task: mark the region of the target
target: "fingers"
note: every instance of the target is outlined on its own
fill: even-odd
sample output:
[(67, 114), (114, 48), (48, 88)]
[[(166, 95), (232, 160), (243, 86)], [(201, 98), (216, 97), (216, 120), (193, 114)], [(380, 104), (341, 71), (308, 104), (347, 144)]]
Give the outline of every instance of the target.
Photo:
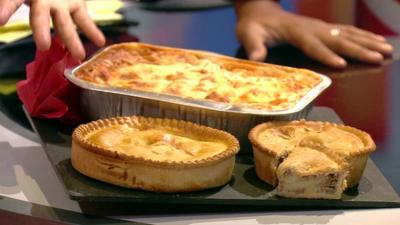
[(338, 25), (337, 27), (340, 29), (340, 33), (336, 35), (330, 35), (325, 33), (325, 35), (321, 35), (321, 40), (323, 40), (326, 45), (334, 51), (342, 55), (361, 61), (371, 63), (379, 63), (383, 61), (384, 57), (383, 55), (390, 55), (393, 51), (393, 47), (387, 43), (385, 39), (380, 36), (367, 31), (350, 26), (342, 26)]
[(8, 21), (12, 14), (23, 4), (24, 0), (4, 0), (0, 1), (0, 26), (5, 25)]
[(342, 68), (346, 66), (346, 62), (339, 55), (345, 56), (351, 58), (361, 61), (371, 63), (379, 63), (383, 61), (385, 55), (390, 55), (393, 51), (393, 47), (386, 42), (385, 38), (367, 31), (350, 26), (344, 25), (325, 24), (316, 25), (314, 29), (310, 29), (311, 32), (306, 32), (302, 29), (293, 28), (293, 29), (288, 36), (288, 41), (304, 51), (304, 53), (313, 58), (327, 65), (338, 68)]
[(72, 56), (76, 59), (81, 60), (85, 58), (85, 52), (76, 30), (75, 26), (69, 13), (64, 7), (60, 9), (55, 9), (52, 13), (53, 22), (55, 30), (59, 35), (61, 39), (71, 53)]
[(36, 43), (37, 48), (42, 51), (48, 50), (50, 47), (51, 42), (50, 27), (50, 9), (48, 4), (46, 4), (42, 1), (36, 1), (35, 3), (31, 5), (30, 10), (30, 23), (32, 30), (34, 39)]
[[(364, 32), (356, 34), (354, 32), (350, 32), (348, 33), (343, 33), (343, 35), (342, 36), (350, 41), (370, 50), (378, 52), (385, 55), (389, 55), (393, 53), (393, 47), (384, 40), (380, 39), (379, 35), (372, 36), (375, 34), (368, 34), (371, 32)], [(355, 28), (359, 31), (360, 29)]]
[(352, 36), (348, 38), (348, 39), (353, 42), (370, 50), (378, 52), (385, 55), (391, 55), (393, 52), (393, 47), (389, 44), (385, 42), (380, 42), (374, 41), (368, 38), (360, 36)]
[(350, 41), (346, 39), (341, 39), (343, 40), (339, 40), (327, 44), (335, 51), (346, 56), (353, 58), (357, 60), (372, 63), (378, 63), (382, 61), (383, 59), (383, 55), (376, 51), (369, 50), (369, 49), (354, 42)]
[(47, 1), (38, 0), (31, 2), (30, 19), (33, 34), (38, 50), (45, 50), (49, 49), (51, 42), (50, 27), (49, 22), (51, 17), (55, 30), (59, 35), (62, 41), (75, 59), (82, 60), (85, 56), (85, 52), (76, 29), (75, 23), (79, 27), (86, 36), (98, 46), (104, 45), (105, 41), (104, 35), (102, 33), (92, 21), (86, 11), (85, 6), (83, 1), (70, 2), (66, 1), (62, 4), (56, 3), (53, 4)]
[(77, 11), (72, 14), (72, 17), (75, 22), (75, 23), (88, 38), (98, 46), (103, 46), (105, 43), (105, 38), (101, 31), (99, 29), (91, 19), (88, 14), (84, 7), (80, 7)]
[(264, 33), (265, 33), (263, 29), (259, 27), (255, 26), (248, 25), (243, 29), (239, 25), (237, 31), (237, 35), (239, 40), (243, 45), (246, 51), (247, 55), (250, 60), (262, 61), (266, 59), (267, 54), (267, 50), (264, 37), (265, 37)]
[(336, 68), (344, 68), (347, 64), (345, 60), (336, 54), (330, 49), (317, 37), (311, 34), (301, 34), (296, 32), (292, 34), (293, 38), (289, 39), (289, 42), (303, 51), (307, 55), (311, 58), (315, 60), (319, 61), (324, 64)]
[(344, 26), (343, 26), (345, 31), (346, 30), (349, 33), (353, 34), (353, 36), (363, 36), (368, 38), (372, 40), (375, 40), (381, 42), (386, 42), (386, 38), (382, 36), (369, 31), (358, 28), (353, 26), (346, 25)]

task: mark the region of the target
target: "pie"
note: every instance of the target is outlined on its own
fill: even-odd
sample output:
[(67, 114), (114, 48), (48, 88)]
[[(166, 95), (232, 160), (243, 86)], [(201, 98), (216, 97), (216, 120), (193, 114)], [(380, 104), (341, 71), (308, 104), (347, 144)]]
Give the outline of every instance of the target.
[(286, 197), (307, 198), (340, 199), (343, 191), (346, 187), (345, 177), (346, 173), (339, 165), (325, 154), (317, 150), (310, 148), (303, 148), (299, 147), (294, 151), (281, 163), (277, 169), (276, 175), (279, 182), (277, 188), (279, 195)]
[(337, 198), (341, 192), (347, 188), (352, 187), (357, 185), (364, 171), (369, 154), (376, 149), (375, 144), (369, 134), (358, 129), (348, 126), (326, 122), (314, 121), (298, 120), (296, 121), (274, 121), (261, 124), (252, 129), (249, 134), (249, 138), (253, 146), (254, 159), (257, 176), (262, 180), (274, 186), (278, 185), (277, 194), (282, 196), (308, 198)]
[(105, 87), (121, 88), (125, 90), (143, 91), (199, 100), (230, 104), (248, 108), (274, 111), (291, 109), (307, 94), (318, 86), (322, 81), (321, 75), (305, 69), (292, 68), (238, 59), (206, 52), (165, 47), (140, 43), (125, 43), (114, 45), (105, 49), (73, 72), (76, 77), (92, 84)]
[(235, 156), (239, 149), (239, 143), (233, 136), (223, 131), (183, 121), (164, 119), (140, 117), (119, 117), (99, 120), (81, 125), (74, 130), (72, 137), (72, 146), (71, 161), (74, 168), (83, 174), (98, 180), (125, 187), (157, 192), (191, 192), (224, 185), (231, 179), (235, 161)]

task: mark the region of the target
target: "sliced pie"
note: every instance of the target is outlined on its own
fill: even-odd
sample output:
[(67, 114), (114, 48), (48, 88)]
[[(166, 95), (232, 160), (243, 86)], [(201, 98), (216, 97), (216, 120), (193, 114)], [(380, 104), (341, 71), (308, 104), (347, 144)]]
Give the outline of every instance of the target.
[[(300, 120), (290, 122), (278, 121), (261, 124), (252, 129), (249, 135), (250, 142), (252, 142), (256, 172), (260, 179), (272, 185), (276, 186), (280, 181), (277, 175), (277, 171), (281, 164), (292, 154), (301, 154), (299, 153), (294, 153), (299, 147), (312, 149), (321, 153), (337, 164), (341, 170), (347, 174), (345, 181), (347, 188), (357, 185), (365, 168), (369, 153), (375, 150), (375, 145), (370, 135), (362, 131), (352, 127), (326, 122)], [(298, 157), (291, 160), (283, 165), (294, 163), (302, 158)], [(319, 160), (315, 157), (302, 162), (310, 164), (310, 160)], [(314, 154), (303, 152), (303, 157), (307, 157), (307, 154)], [(319, 174), (317, 171), (315, 175)]]
[(73, 167), (83, 174), (102, 181), (126, 187), (158, 192), (187, 192), (216, 187), (226, 184), (231, 178), (235, 160), (235, 155), (239, 149), (239, 143), (234, 137), (226, 132), (187, 122), (174, 120), (139, 117), (119, 117), (100, 120), (81, 125), (74, 131), (73, 135), (71, 160)]
[(277, 194), (285, 197), (308, 198), (336, 199), (340, 199), (343, 191), (346, 187), (345, 177), (347, 173), (338, 164), (323, 153), (310, 148), (300, 148), (295, 149), (279, 166), (277, 170), (277, 178), (279, 181), (277, 188)]

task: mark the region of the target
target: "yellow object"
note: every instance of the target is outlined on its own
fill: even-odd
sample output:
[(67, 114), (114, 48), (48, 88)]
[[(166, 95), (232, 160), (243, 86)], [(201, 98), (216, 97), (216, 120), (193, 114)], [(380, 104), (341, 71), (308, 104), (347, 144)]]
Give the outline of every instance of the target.
[[(116, 11), (123, 7), (123, 2), (119, 0), (93, 0), (86, 2), (88, 12), (90, 16), (95, 23), (99, 25), (108, 25), (122, 20), (123, 16), (117, 13)], [(6, 25), (0, 28), (0, 42), (9, 43), (23, 38), (28, 36), (32, 33), (30, 28), (28, 11), (25, 10), (25, 14), (23, 19), (13, 21), (9, 21)]]
[(0, 94), (3, 95), (9, 95), (15, 92), (16, 90), (16, 83), (19, 81), (16, 79), (0, 79)]
[(119, 21), (123, 19), (122, 15), (117, 13), (117, 9), (118, 10), (123, 7), (123, 2), (119, 0), (93, 0), (91, 1), (87, 1), (86, 3), (88, 12), (90, 16), (95, 22), (96, 24), (100, 25), (111, 24), (115, 22)]
[(0, 42), (5, 43), (10, 43), (17, 40), (21, 39), (28, 36), (32, 33), (29, 27), (27, 28), (29, 29), (21, 30), (16, 30), (3, 32), (1, 28), (0, 29)]

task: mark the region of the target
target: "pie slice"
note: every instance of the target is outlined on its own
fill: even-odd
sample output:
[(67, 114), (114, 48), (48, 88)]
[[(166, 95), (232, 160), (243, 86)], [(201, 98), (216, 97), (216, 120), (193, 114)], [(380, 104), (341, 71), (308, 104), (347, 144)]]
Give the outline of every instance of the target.
[(295, 198), (309, 198), (332, 199), (340, 199), (343, 191), (347, 186), (345, 181), (346, 171), (338, 164), (323, 153), (319, 151), (309, 148), (296, 148), (279, 166), (277, 170), (277, 178), (279, 181), (277, 188), (277, 194), (281, 196)]
[[(375, 150), (375, 144), (369, 134), (355, 128), (348, 126), (326, 122), (300, 120), (296, 121), (277, 121), (260, 124), (251, 130), (249, 134), (249, 138), (253, 146), (254, 159), (257, 176), (262, 180), (274, 186), (278, 185), (280, 181), (277, 175), (277, 171), (283, 162), (300, 147), (305, 148), (312, 149), (319, 152), (337, 164), (341, 170), (347, 173), (345, 180), (347, 188), (357, 185), (364, 171), (369, 154)], [(291, 164), (302, 158), (296, 157), (284, 165)], [(316, 154), (315, 152), (305, 151), (302, 157), (307, 157), (308, 154)], [(306, 160), (318, 160), (317, 156)], [(315, 172), (315, 175), (321, 175), (322, 172)], [(314, 187), (318, 189), (324, 187)]]
[(235, 155), (239, 149), (239, 143), (234, 137), (226, 132), (187, 122), (174, 120), (139, 117), (120, 117), (100, 120), (81, 125), (74, 131), (73, 135), (71, 160), (74, 168), (83, 174), (102, 181), (126, 187), (158, 192), (188, 192), (221, 186), (227, 183), (231, 178), (235, 160)]

